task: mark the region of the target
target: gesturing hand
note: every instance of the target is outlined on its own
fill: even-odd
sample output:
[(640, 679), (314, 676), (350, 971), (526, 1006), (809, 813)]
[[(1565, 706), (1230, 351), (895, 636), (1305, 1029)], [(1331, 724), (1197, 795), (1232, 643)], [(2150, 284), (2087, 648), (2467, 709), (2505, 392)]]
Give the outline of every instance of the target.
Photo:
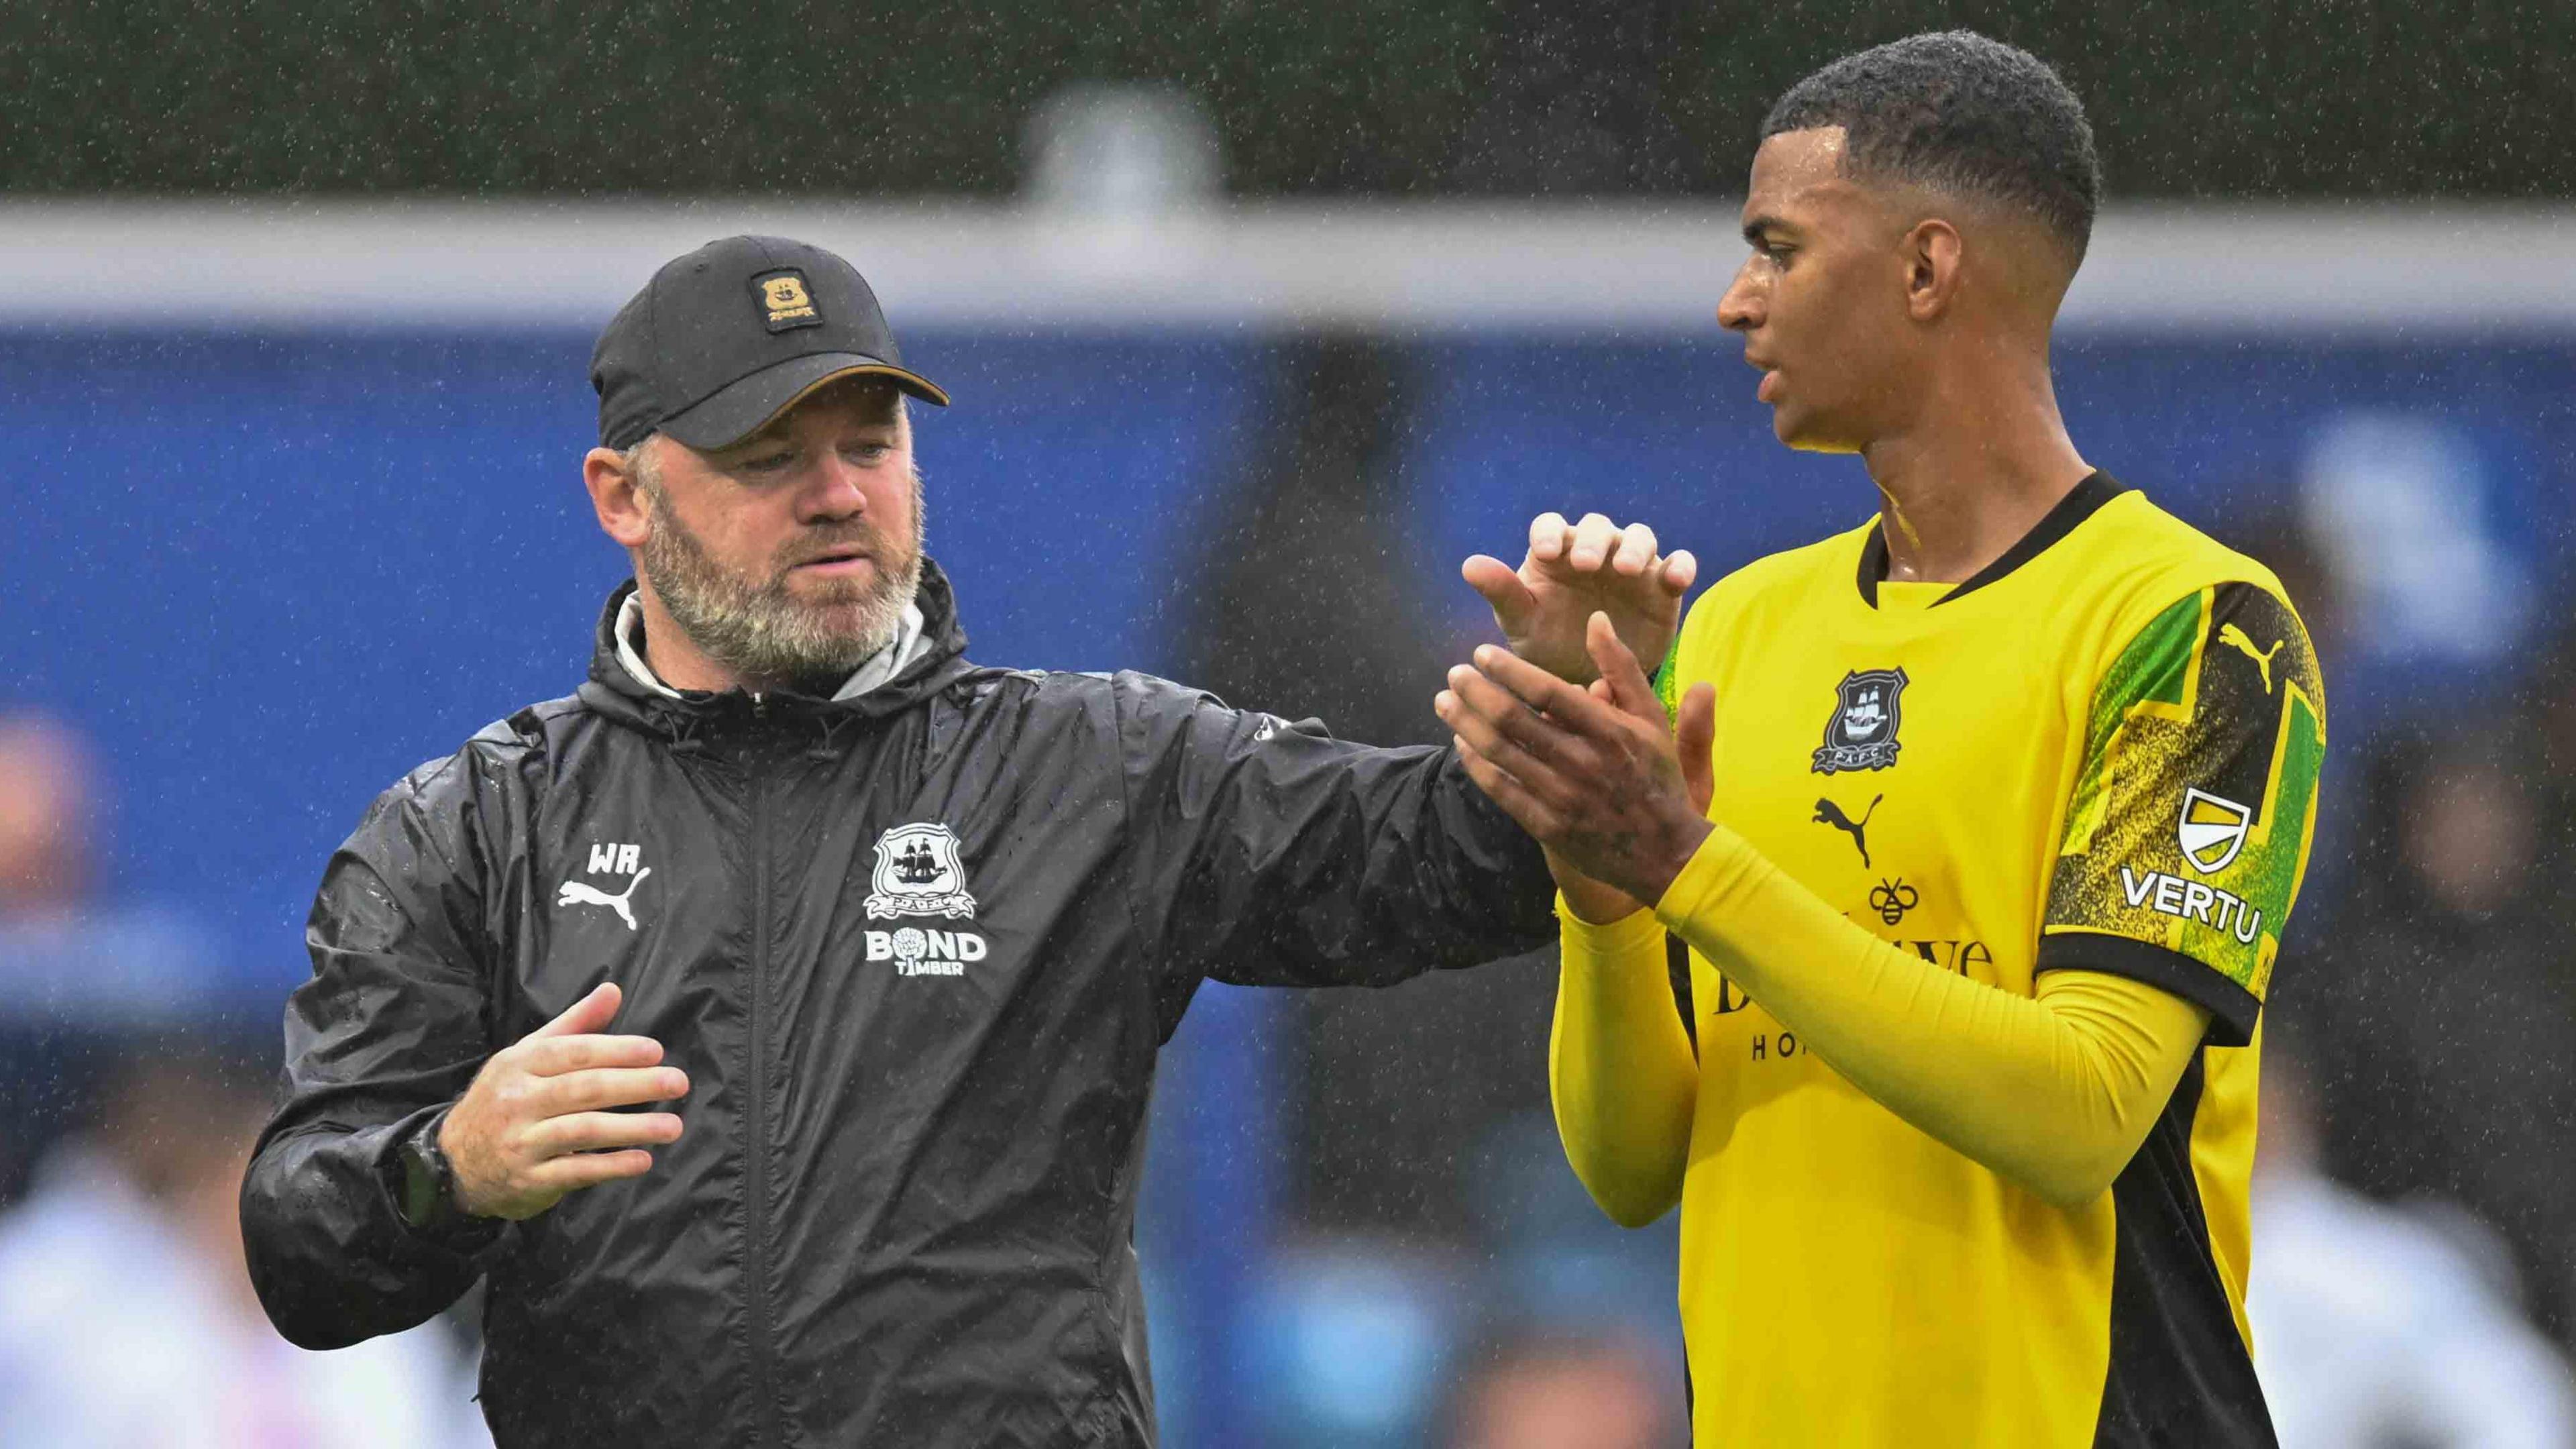
[(623, 997), (615, 984), (605, 982), (549, 1023), (492, 1056), (440, 1126), (439, 1145), (453, 1168), (457, 1208), (473, 1216), (524, 1219), (544, 1212), (569, 1192), (615, 1179), (639, 1176), (653, 1165), (647, 1145), (671, 1143), (682, 1134), (682, 1119), (671, 1113), (628, 1114), (607, 1108), (676, 1099), (690, 1089), (684, 1072), (660, 1066), (664, 1048), (650, 1037), (597, 1034), (612, 1021)]
[(1462, 564), (1462, 577), (1487, 600), (1514, 653), (1563, 679), (1582, 685), (1598, 675), (1585, 643), (1587, 620), (1595, 612), (1604, 612), (1634, 655), (1660, 663), (1679, 624), (1681, 599), (1696, 577), (1696, 560), (1686, 551), (1660, 557), (1655, 533), (1641, 522), (1617, 529), (1606, 516), (1593, 512), (1570, 526), (1561, 514), (1548, 511), (1532, 521), (1527, 555), (1517, 571), (1493, 556), (1475, 555)]
[(1604, 613), (1588, 621), (1584, 642), (1601, 676), (1588, 689), (1575, 687), (1491, 645), (1477, 650), (1474, 665), (1454, 668), (1434, 707), (1454, 731), (1463, 762), (1474, 781), (1550, 851), (1552, 860), (1641, 904), (1659, 900), (1710, 830), (1704, 812), (1713, 791), (1714, 690), (1702, 683), (1682, 700), (1678, 739), (1634, 654), (1622, 642)]

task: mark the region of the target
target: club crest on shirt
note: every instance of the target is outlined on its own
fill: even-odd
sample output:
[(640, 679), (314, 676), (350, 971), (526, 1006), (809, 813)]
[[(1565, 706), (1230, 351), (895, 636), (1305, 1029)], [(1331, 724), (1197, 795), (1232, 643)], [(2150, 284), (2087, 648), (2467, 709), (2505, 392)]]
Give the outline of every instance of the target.
[(945, 824), (924, 822), (901, 825), (887, 830), (876, 843), (871, 892), (862, 906), (870, 917), (936, 916), (973, 919), (978, 904), (966, 889), (957, 836)]
[(1903, 668), (1850, 671), (1838, 687), (1836, 705), (1826, 724), (1822, 746), (1814, 752), (1811, 772), (1828, 775), (1850, 771), (1887, 769), (1897, 764), (1902, 693), (1909, 681)]

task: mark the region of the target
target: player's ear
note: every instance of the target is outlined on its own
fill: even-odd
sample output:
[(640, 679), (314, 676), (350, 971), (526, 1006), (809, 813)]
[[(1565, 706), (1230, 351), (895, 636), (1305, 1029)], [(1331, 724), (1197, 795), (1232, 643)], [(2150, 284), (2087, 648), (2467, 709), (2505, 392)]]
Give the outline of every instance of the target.
[[(630, 549), (640, 547), (650, 534), (649, 510), (636, 467), (630, 456), (605, 447), (589, 450), (583, 461), (584, 483), (602, 530), (617, 543)], [(631, 457), (640, 462), (642, 454), (640, 447)], [(651, 447), (649, 438), (642, 447)]]
[(1909, 315), (1918, 322), (1934, 321), (1944, 314), (1952, 304), (1961, 281), (1964, 245), (1960, 231), (1951, 223), (1936, 217), (1917, 222), (1907, 233), (1900, 248), (1905, 270), (1905, 289)]

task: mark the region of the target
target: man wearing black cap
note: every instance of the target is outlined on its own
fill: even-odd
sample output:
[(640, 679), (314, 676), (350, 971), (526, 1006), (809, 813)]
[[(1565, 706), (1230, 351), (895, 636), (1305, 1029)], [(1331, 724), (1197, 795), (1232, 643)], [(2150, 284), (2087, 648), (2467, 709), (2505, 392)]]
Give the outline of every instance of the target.
[[(783, 239), (742, 237), (673, 261), (610, 324), (593, 359), (602, 433), (583, 470), (601, 524), (638, 566), (603, 611), (589, 679), (573, 697), (527, 707), (386, 791), (328, 866), (307, 931), (316, 973), (289, 1005), (287, 1098), (261, 1139), (241, 1200), (253, 1279), (274, 1322), (295, 1343), (327, 1348), (418, 1323), (488, 1281), (482, 1403), (500, 1444), (1150, 1445), (1153, 1419), (1131, 1229), (1154, 1061), (1199, 983), (1379, 984), (1527, 950), (1553, 931), (1542, 859), (1445, 750), (1363, 748), (1151, 678), (1011, 671), (970, 665), (947, 579), (925, 555), (905, 396), (947, 398), (903, 363), (866, 283), (837, 256)], [(1595, 517), (1572, 529), (1549, 517), (1520, 572), (1483, 558), (1470, 567), (1525, 656), (1577, 671), (1584, 619), (1606, 609), (1646, 657), (1660, 657), (1693, 565)]]

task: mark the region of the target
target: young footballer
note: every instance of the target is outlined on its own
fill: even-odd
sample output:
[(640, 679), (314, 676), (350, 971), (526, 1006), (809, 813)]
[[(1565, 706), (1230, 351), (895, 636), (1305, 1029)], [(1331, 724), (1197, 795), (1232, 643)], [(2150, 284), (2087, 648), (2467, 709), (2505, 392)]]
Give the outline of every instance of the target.
[[(1476, 780), (1549, 847), (1561, 889), (1563, 962), (1550, 1068), (1568, 1158), (1603, 1208), (1632, 1226), (1682, 1206), (1681, 1300), (1702, 1445), (2269, 1445), (2242, 1313), (2261, 1007), (2308, 854), (2324, 740), (2323, 693), (2305, 632), (2271, 572), (2187, 527), (2080, 456), (2056, 409), (2048, 367), (2052, 319), (2085, 251), (2099, 187), (2091, 134), (2075, 96), (2033, 56), (1968, 33), (1923, 35), (1844, 58), (1797, 85), (1768, 116), (1743, 217), (1752, 252), (1721, 303), (1790, 447), (1860, 454), (1881, 504), (1867, 526), (1752, 564), (1696, 604), (1655, 688), (1601, 620), (1592, 633), (1602, 679), (1584, 691), (1489, 648), (1438, 699)], [(1676, 1013), (1666, 933), (1688, 946), (1688, 1006)]]

